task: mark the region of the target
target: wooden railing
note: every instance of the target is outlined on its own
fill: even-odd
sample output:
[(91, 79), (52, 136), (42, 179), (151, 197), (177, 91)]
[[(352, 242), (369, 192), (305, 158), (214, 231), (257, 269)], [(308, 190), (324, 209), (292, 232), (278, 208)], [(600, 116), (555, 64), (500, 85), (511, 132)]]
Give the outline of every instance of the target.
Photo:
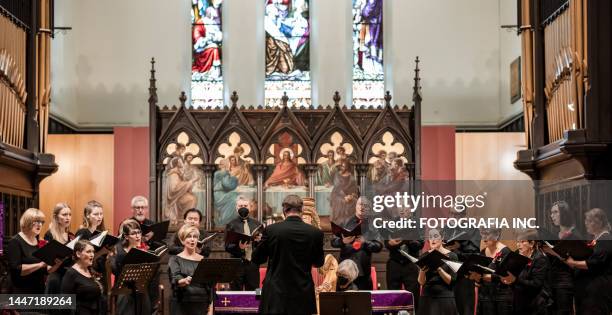
[(0, 15), (0, 33), (3, 34), (0, 38), (0, 141), (11, 145), (17, 147), (23, 148), (24, 144), (26, 109), (25, 103), (27, 98), (26, 87), (26, 31), (12, 22), (7, 16)]

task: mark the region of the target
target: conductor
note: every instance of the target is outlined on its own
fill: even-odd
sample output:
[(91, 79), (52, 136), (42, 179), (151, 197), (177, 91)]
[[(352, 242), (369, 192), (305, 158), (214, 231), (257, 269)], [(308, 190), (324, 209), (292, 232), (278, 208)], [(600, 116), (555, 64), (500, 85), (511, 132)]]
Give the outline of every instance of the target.
[(252, 259), (256, 264), (262, 264), (268, 261), (268, 266), (263, 285), (261, 302), (259, 306), (259, 313), (266, 314), (312, 314), (317, 312), (314, 285), (311, 274), (312, 266), (318, 267), (322, 266), (324, 261), (323, 242), (323, 233), (318, 229), (303, 222), (301, 217), (303, 204), (302, 199), (296, 195), (288, 195), (283, 201), (282, 206), (286, 220), (270, 225), (264, 230), (262, 240), (253, 252)]

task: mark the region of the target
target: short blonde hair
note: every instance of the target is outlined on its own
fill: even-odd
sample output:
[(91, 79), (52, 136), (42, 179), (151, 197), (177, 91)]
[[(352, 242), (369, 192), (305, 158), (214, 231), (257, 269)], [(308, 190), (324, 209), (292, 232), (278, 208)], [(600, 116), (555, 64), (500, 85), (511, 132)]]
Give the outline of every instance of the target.
[(187, 225), (183, 225), (179, 230), (177, 233), (179, 239), (181, 243), (186, 239), (188, 235), (194, 232), (199, 236), (200, 233), (198, 228), (194, 226)]
[(20, 227), (22, 232), (25, 232), (32, 227), (33, 223), (36, 221), (41, 221), (44, 223), (45, 219), (45, 215), (44, 214), (41, 210), (34, 208), (28, 208), (22, 215), (20, 219)]

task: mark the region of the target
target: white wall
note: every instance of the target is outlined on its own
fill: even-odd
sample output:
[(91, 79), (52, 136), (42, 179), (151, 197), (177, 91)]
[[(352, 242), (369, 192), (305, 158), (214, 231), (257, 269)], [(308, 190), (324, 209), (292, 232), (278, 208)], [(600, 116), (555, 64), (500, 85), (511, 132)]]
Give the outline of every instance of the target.
[[(520, 38), (517, 34), (517, 29), (503, 29), (499, 28), (500, 48), (500, 94), (500, 98), (499, 102), (502, 120), (514, 116), (523, 111), (522, 98), (513, 103), (510, 100), (510, 65), (515, 59), (521, 55), (521, 51)], [(499, 0), (500, 6), (500, 25), (517, 25), (517, 8), (516, 1)]]
[[(52, 61), (52, 112), (82, 126), (144, 125), (148, 123), (147, 111), (149, 60), (153, 55), (156, 59), (159, 104), (177, 104), (180, 90), (189, 91), (191, 54), (190, 47), (190, 0), (129, 0), (64, 0), (56, 2), (56, 25), (74, 27), (65, 35), (57, 35), (53, 42)], [(421, 56), (423, 95), (423, 120), (425, 124), (479, 125), (486, 124), (494, 125), (521, 107), (520, 103), (510, 106), (508, 91), (509, 62), (520, 52), (520, 41), (499, 28), (500, 24), (513, 24), (513, 1), (467, 0), (385, 0), (385, 42), (386, 88), (393, 92), (393, 104), (411, 104), (415, 55)], [(241, 104), (263, 104), (264, 61), (263, 22), (263, 1), (245, 0), (224, 0), (224, 39), (223, 59), (227, 103), (231, 90), (238, 91)], [(333, 91), (340, 91), (344, 103), (351, 95), (351, 0), (311, 0), (311, 15), (313, 27), (311, 37), (311, 63), (314, 95), (313, 104), (330, 104)]]

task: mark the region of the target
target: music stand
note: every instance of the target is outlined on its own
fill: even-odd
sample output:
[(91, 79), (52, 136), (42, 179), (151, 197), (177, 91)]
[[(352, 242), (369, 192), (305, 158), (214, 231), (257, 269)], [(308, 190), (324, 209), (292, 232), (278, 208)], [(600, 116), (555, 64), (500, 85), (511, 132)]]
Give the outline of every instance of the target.
[(334, 315), (338, 314), (349, 315), (371, 315), (372, 311), (371, 292), (355, 291), (353, 292), (321, 292), (319, 296), (320, 315)]
[(242, 266), (242, 260), (239, 258), (231, 258), (227, 259), (202, 259), (198, 264), (192, 278), (192, 283), (203, 284), (210, 284), (212, 289), (211, 292), (210, 301), (214, 301), (214, 288), (216, 283), (224, 283), (233, 281), (239, 273), (239, 270)]
[(232, 258), (228, 259), (202, 259), (196, 268), (192, 277), (192, 283), (198, 283), (202, 284), (207, 283), (214, 285), (216, 283), (224, 283), (233, 281), (242, 265), (240, 258)]
[[(151, 279), (156, 273), (159, 268), (159, 263), (143, 263), (141, 264), (128, 264), (123, 266), (121, 273), (115, 283), (115, 288), (112, 289), (112, 294), (116, 296), (120, 294), (129, 294), (132, 296), (134, 305), (134, 314), (138, 314), (137, 292), (147, 293), (148, 285)], [(112, 314), (115, 314), (115, 309), (113, 304)]]

